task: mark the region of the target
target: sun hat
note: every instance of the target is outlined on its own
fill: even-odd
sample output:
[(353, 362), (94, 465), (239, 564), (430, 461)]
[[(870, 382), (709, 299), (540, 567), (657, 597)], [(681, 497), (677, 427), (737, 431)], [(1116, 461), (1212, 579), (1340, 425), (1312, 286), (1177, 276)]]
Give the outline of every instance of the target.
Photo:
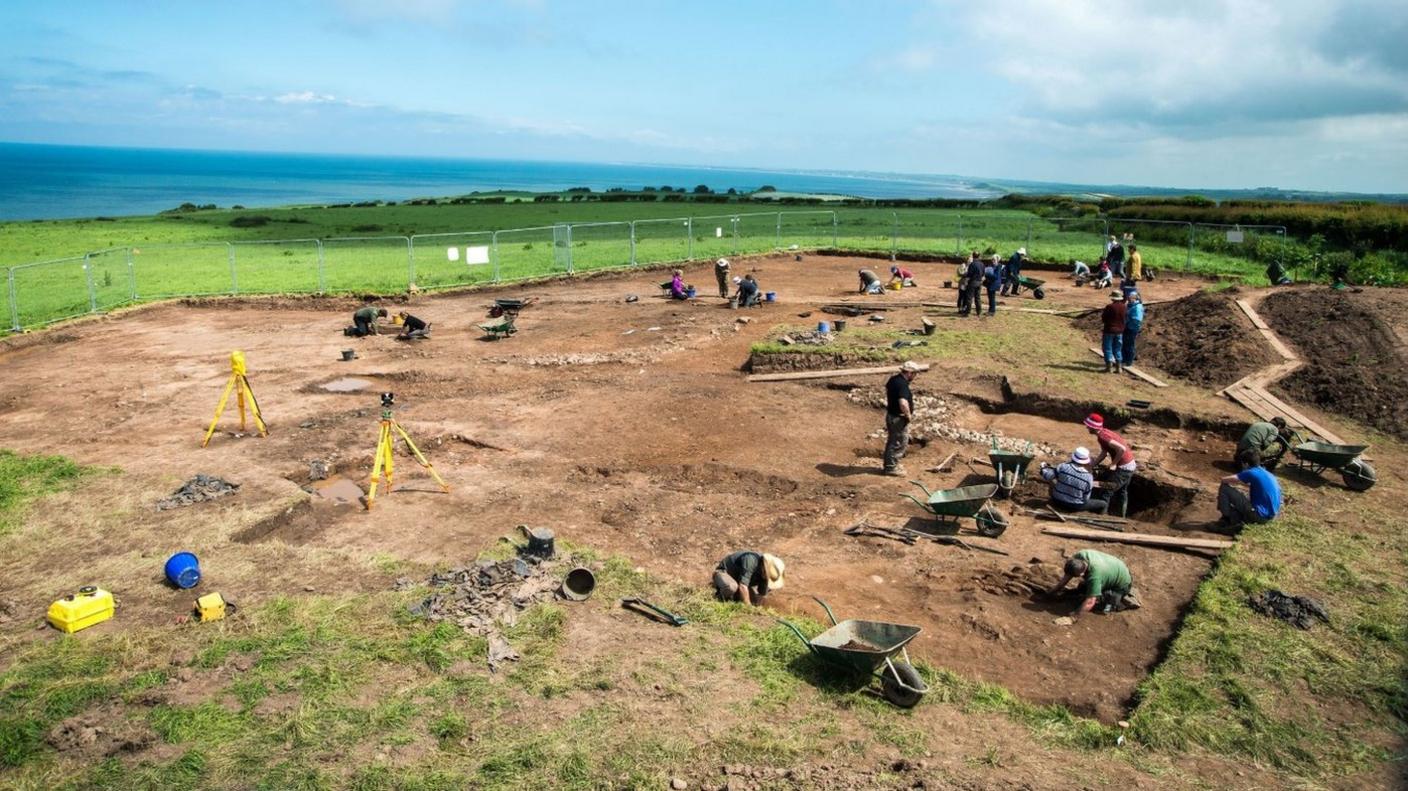
[(994, 253), (991, 260), (995, 263), (1000, 263), (1001, 259), (1000, 254)]
[(1084, 419), (1084, 425), (1090, 428), (1098, 430), (1102, 428), (1104, 424), (1103, 417), (1097, 413), (1092, 413)]
[(1122, 292), (1112, 291), (1110, 294), (1110, 299), (1120, 301), (1124, 300), (1124, 296)]
[(785, 583), (784, 579), (785, 567), (784, 561), (780, 558), (771, 554), (763, 553), (763, 558), (764, 568), (768, 581), (770, 590), (775, 590), (782, 589)]
[(1090, 453), (1088, 449), (1084, 447), (1077, 447), (1071, 456), (1071, 461), (1072, 461), (1078, 464), (1086, 464), (1090, 462)]
[(914, 373), (922, 372), (923, 368), (917, 363), (911, 360), (906, 360), (900, 367), (901, 372), (916, 372)]
[(726, 258), (721, 258), (717, 260), (716, 264), (720, 266), (728, 266), (728, 262)]
[(1027, 252), (1025, 247), (1018, 247), (1017, 253), (1022, 256), (1026, 256)]
[(742, 282), (742, 278), (738, 276), (734, 276), (732, 280), (733, 284), (739, 284)]
[(890, 268), (890, 272), (892, 273), (896, 273), (900, 270), (898, 266), (891, 266)]

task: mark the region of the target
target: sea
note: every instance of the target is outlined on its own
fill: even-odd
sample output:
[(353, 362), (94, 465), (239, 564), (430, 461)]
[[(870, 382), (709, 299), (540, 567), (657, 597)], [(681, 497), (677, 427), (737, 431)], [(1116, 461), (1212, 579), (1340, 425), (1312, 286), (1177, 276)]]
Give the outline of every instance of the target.
[(991, 199), (1006, 191), (992, 183), (955, 176), (833, 171), (743, 169), (640, 164), (432, 158), (99, 147), (0, 143), (0, 221), (81, 218), (154, 214), (187, 202), (202, 205), (263, 207), (455, 196), (477, 191), (513, 190), (539, 192), (585, 187), (595, 190), (668, 186), (690, 190), (703, 183), (715, 191), (750, 191), (766, 185), (783, 192), (843, 195), (870, 198), (930, 198)]

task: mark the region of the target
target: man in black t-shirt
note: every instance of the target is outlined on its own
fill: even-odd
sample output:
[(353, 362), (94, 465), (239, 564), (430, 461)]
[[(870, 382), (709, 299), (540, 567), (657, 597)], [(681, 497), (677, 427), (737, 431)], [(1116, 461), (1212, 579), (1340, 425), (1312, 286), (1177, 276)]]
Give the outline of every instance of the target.
[(723, 601), (740, 601), (747, 604), (758, 604), (757, 599), (765, 596), (771, 591), (781, 589), (784, 584), (785, 563), (775, 555), (745, 550), (732, 553), (719, 562), (714, 572), (712, 581), (718, 598)]
[(886, 419), (887, 439), (884, 455), (884, 474), (898, 476), (905, 474), (900, 464), (900, 459), (905, 455), (909, 438), (908, 427), (913, 415), (913, 397), (909, 385), (922, 368), (912, 361), (906, 361), (900, 367), (899, 372), (888, 380), (886, 386), (887, 406)]
[(430, 325), (426, 322), (402, 310), (398, 315), (401, 320), (403, 329), (401, 333), (398, 337), (402, 339), (419, 339), (428, 337), (428, 330)]

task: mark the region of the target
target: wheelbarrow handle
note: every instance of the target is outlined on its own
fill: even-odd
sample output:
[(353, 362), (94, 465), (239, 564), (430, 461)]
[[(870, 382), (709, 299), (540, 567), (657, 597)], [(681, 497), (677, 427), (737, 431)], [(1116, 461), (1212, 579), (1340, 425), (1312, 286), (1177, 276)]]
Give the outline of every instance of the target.
[(812, 598), (824, 608), (833, 626), (838, 624), (837, 620), (828, 604), (813, 594)]
[(912, 480), (911, 483), (916, 486), (920, 488), (925, 494), (927, 498), (932, 496), (932, 493), (921, 482), (916, 480)]
[(924, 509), (932, 511), (932, 509), (927, 502), (920, 500), (912, 495), (901, 493), (899, 497), (910, 499)]
[(780, 618), (776, 621), (791, 630), (804, 644), (811, 653), (816, 653), (816, 649), (800, 630), (799, 628), (787, 621)]

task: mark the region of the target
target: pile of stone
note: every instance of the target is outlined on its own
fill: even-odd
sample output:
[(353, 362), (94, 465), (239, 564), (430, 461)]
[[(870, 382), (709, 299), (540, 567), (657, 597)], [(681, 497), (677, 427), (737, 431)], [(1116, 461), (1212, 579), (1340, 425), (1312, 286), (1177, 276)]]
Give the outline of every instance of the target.
[(187, 506), (201, 502), (217, 499), (235, 493), (239, 488), (239, 484), (226, 481), (220, 477), (197, 474), (169, 497), (158, 501), (156, 505), (157, 510), (167, 510)]
[(789, 333), (778, 338), (778, 342), (785, 345), (824, 346), (831, 344), (835, 338), (833, 333), (822, 333), (815, 330)]
[(511, 559), (500, 561), (482, 561), (472, 566), (452, 568), (432, 575), (427, 583), (437, 591), (409, 609), (412, 614), (434, 621), (451, 622), (468, 632), (486, 637), (489, 641), (489, 667), (494, 671), (502, 662), (518, 660), (519, 656), (504, 639), (502, 630), (513, 625), (523, 611), (554, 596), (560, 585), (558, 561), (524, 553)]
[[(1062, 455), (1055, 449), (1045, 444), (1029, 442), (1026, 438), (1004, 436), (999, 429), (983, 432), (965, 428), (955, 424), (959, 405), (957, 401), (934, 395), (920, 394), (914, 397), (913, 418), (910, 425), (910, 440), (921, 442), (944, 440), (977, 444), (991, 449), (995, 442), (998, 449), (1016, 452), (1035, 452), (1037, 457)], [(848, 398), (853, 402), (879, 409), (886, 409), (884, 390), (857, 389), (848, 393)], [(872, 440), (885, 438), (885, 429), (880, 428), (868, 435)]]

